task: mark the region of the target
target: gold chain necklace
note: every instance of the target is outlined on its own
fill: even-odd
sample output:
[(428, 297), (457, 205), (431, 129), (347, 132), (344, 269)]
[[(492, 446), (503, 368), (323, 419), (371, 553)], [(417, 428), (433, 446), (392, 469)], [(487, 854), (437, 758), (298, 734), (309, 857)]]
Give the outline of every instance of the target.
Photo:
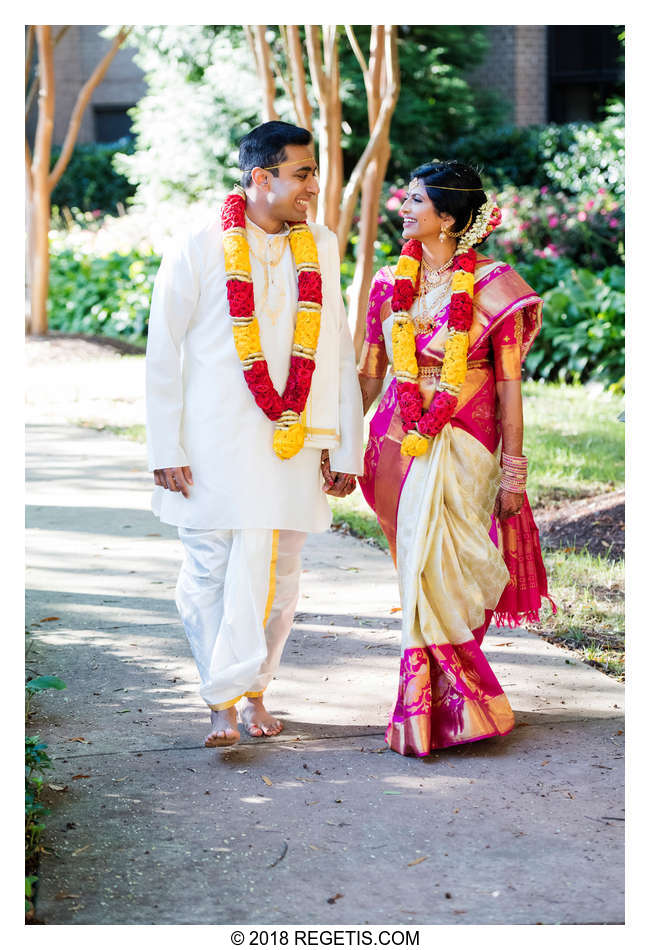
[(453, 265), (454, 256), (452, 255), (445, 263), (435, 270), (429, 266), (424, 258), (422, 260), (423, 270), (420, 289), (419, 296), (426, 295), (428, 291), (446, 281), (448, 276), (447, 272)]
[(429, 332), (433, 327), (437, 315), (445, 301), (449, 291), (449, 280), (452, 275), (449, 271), (438, 284), (430, 290), (417, 296), (410, 312), (412, 321), (417, 333)]

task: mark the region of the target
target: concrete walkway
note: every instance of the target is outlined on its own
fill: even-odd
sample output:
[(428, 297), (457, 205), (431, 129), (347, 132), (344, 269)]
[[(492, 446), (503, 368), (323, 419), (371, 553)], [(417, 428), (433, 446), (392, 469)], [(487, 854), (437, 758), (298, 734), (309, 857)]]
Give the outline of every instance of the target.
[(484, 648), (516, 711), (517, 727), (508, 737), (466, 745), (422, 759), (404, 758), (386, 750), (382, 735), (396, 692), (399, 651), (398, 593), (392, 562), (382, 551), (334, 532), (311, 537), (306, 548), (301, 600), (280, 675), (268, 690), (269, 707), (286, 721), (284, 734), (271, 740), (246, 739), (229, 751), (203, 749), (208, 716), (197, 692), (197, 676), (173, 600), (181, 549), (173, 530), (158, 523), (149, 510), (150, 478), (144, 471), (144, 448), (126, 440), (49, 421), (29, 426), (27, 625), (34, 635), (27, 663), (32, 675), (57, 673), (68, 689), (39, 696), (29, 730), (47, 741), (55, 765), (48, 779), (47, 855), (41, 863), (35, 914), (47, 924), (563, 924), (624, 922), (623, 686), (525, 630), (490, 630)]

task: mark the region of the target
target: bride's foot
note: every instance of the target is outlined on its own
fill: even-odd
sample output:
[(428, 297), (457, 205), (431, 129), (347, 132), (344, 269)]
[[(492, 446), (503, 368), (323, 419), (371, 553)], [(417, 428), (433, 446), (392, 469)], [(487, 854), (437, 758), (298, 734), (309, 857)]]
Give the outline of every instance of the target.
[(283, 723), (271, 715), (265, 708), (261, 696), (259, 697), (247, 697), (240, 711), (242, 721), (249, 734), (254, 737), (272, 736), (277, 735), (283, 730)]
[(211, 721), (212, 729), (205, 739), (205, 747), (212, 748), (217, 747), (234, 745), (240, 738), (240, 734), (237, 728), (237, 715), (235, 706), (232, 706), (227, 709), (218, 711), (211, 710)]

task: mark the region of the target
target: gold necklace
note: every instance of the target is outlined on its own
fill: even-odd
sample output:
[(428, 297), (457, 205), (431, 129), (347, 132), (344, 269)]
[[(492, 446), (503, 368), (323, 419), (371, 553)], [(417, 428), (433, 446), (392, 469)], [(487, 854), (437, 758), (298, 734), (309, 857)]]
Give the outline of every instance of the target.
[(434, 269), (428, 265), (423, 256), (422, 261), (422, 277), (419, 296), (425, 295), (430, 290), (446, 281), (448, 276), (446, 272), (452, 267), (454, 256), (453, 254), (447, 261), (438, 268)]
[[(411, 318), (417, 334), (428, 332), (432, 330), (435, 323), (435, 319), (445, 301), (449, 291), (449, 280), (451, 273), (443, 274), (443, 278), (434, 288), (420, 295), (415, 299), (411, 314)], [(425, 299), (431, 295), (429, 300)]]

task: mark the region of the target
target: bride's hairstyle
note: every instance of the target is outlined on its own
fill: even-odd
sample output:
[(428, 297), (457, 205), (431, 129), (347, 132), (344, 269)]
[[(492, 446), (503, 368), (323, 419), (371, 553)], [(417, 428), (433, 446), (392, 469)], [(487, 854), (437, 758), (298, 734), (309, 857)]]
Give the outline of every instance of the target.
[(455, 223), (451, 229), (455, 232), (459, 232), (466, 228), (472, 215), (472, 221), (476, 220), (477, 211), (487, 200), (478, 172), (472, 167), (456, 161), (425, 163), (411, 172), (411, 177), (421, 181), (438, 214), (448, 214), (454, 217)]

